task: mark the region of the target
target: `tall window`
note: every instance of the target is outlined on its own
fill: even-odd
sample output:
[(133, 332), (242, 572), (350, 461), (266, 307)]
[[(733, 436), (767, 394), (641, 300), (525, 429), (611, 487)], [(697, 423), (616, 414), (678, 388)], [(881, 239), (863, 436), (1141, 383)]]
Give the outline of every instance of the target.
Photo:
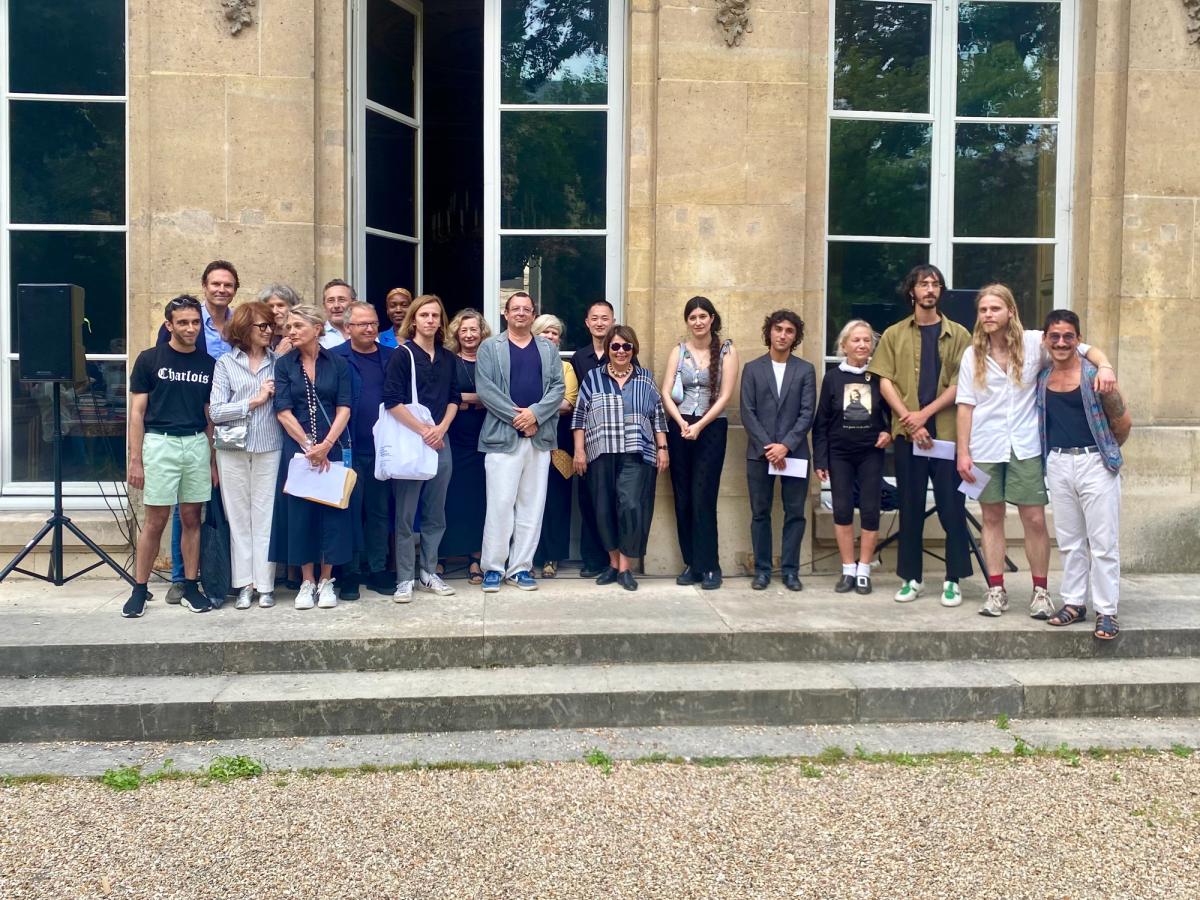
[(623, 4), (614, 0), (574, 0), (557, 4), (546, 0), (498, 0), (490, 22), (484, 69), (494, 74), (485, 83), (486, 137), (499, 151), (488, 155), (485, 182), (487, 217), (493, 225), (485, 255), (486, 298), (491, 304), (519, 289), (530, 293), (539, 312), (552, 312), (569, 324), (562, 348), (569, 349), (587, 337), (580, 327), (586, 306), (593, 300), (606, 297), (620, 308), (622, 130), (620, 65)]
[(84, 341), (87, 358), (88, 385), (63, 391), (64, 475), (74, 494), (97, 493), (101, 482), (125, 480), (126, 358), (126, 12), (124, 0), (0, 0), (0, 145), (4, 162), (0, 166), (0, 339), (0, 488), (5, 496), (46, 494), (52, 474), (51, 385), (21, 383), (16, 376), (21, 347), (14, 304), (19, 283), (75, 283), (86, 291)]
[(895, 287), (911, 266), (928, 260), (942, 268), (952, 289), (975, 289), (996, 280), (1012, 286), (1026, 327), (1039, 327), (1047, 310), (1067, 305), (1071, 114), (1075, 0), (885, 0), (832, 0), (827, 257), (826, 352), (831, 353), (840, 326), (850, 318), (864, 317), (879, 330), (909, 313)]

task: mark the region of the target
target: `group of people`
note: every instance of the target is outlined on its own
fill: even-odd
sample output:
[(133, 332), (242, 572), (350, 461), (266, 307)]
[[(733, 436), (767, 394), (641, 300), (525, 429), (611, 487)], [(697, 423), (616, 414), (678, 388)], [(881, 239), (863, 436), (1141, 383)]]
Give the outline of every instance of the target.
[[(493, 337), (482, 313), (466, 308), (449, 320), (439, 297), (395, 288), (385, 299), (388, 327), (381, 332), (378, 311), (341, 278), (324, 286), (321, 308), (305, 304), (288, 285), (269, 284), (253, 302), (230, 307), (240, 283), (233, 263), (216, 259), (202, 273), (203, 300), (185, 294), (167, 303), (158, 343), (138, 356), (130, 378), (130, 485), (144, 491), (145, 523), (138, 542), (136, 585), (122, 614), (143, 615), (150, 571), (167, 521), (173, 518), (171, 601), (201, 613), (214, 605), (198, 588), (200, 513), (216, 484), (230, 525), (232, 582), (240, 609), (273, 606), (276, 565), (297, 572), (296, 608), (331, 608), (366, 587), (406, 604), (416, 591), (454, 594), (443, 578), (448, 557), (466, 559), (468, 581), (491, 593), (506, 585), (534, 591), (568, 554), (574, 478), (579, 482), (581, 575), (637, 591), (634, 563), (646, 553), (658, 474), (670, 470), (683, 570), (675, 581), (713, 591), (722, 585), (716, 508), (728, 436), (727, 408), (739, 381), (756, 590), (768, 588), (774, 568), (771, 514), (776, 477), (782, 482), (783, 532), (778, 565), (785, 588), (798, 592), (811, 459), (816, 477), (830, 485), (842, 574), (835, 590), (869, 594), (880, 519), (885, 449), (894, 444), (900, 513), (897, 602), (914, 601), (923, 591), (922, 546), (928, 481), (947, 540), (943, 605), (961, 604), (958, 581), (971, 574), (962, 483), (982, 478), (983, 542), (989, 587), (981, 613), (1000, 616), (1009, 606), (1003, 580), (1005, 503), (1018, 505), (1034, 584), (1031, 613), (1060, 626), (1085, 619), (1089, 595), (1097, 613), (1096, 637), (1116, 636), (1120, 449), (1131, 427), (1106, 356), (1080, 341), (1078, 318), (1066, 310), (1050, 313), (1045, 332), (1023, 331), (1014, 298), (1003, 284), (982, 289), (973, 336), (939, 312), (944, 278), (934, 265), (915, 267), (902, 286), (914, 313), (879, 337), (864, 320), (847, 322), (837, 341), (843, 360), (823, 377), (819, 401), (815, 367), (794, 353), (805, 337), (804, 321), (787, 308), (766, 315), (761, 333), (768, 352), (742, 366), (712, 301), (694, 296), (683, 309), (685, 336), (669, 353), (661, 383), (639, 361), (639, 336), (601, 299), (587, 307), (584, 323), (591, 341), (565, 361), (558, 354), (565, 323), (537, 310), (529, 293), (513, 292), (504, 302), (505, 330)], [(376, 478), (376, 423), (387, 416), (416, 434), (437, 462), (423, 478)], [(327, 505), (286, 491), (289, 468), (298, 457), (319, 472), (341, 464), (357, 475), (348, 503)], [(1056, 610), (1046, 590), (1049, 548), (1042, 465), (1046, 467), (1064, 565), (1063, 606)], [(861, 537), (856, 555), (852, 514), (860, 510)]]

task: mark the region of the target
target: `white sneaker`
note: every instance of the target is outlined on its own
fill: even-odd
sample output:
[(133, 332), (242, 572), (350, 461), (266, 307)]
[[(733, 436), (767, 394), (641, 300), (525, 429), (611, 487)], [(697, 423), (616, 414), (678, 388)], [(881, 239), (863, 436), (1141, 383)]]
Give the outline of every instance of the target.
[(302, 584), (300, 589), (295, 599), (295, 608), (299, 610), (311, 610), (315, 605), (315, 595), (316, 585), (311, 581), (306, 580)]
[(894, 595), (894, 601), (902, 603), (915, 601), (924, 589), (923, 582), (913, 579), (904, 582), (901, 587)]
[(235, 605), (235, 609), (242, 610), (249, 609), (252, 604), (254, 589), (250, 584), (240, 589)]
[(447, 596), (455, 594), (455, 589), (445, 584), (442, 578), (436, 574), (431, 574), (422, 569), (420, 573), (418, 586), (420, 590), (440, 596)]
[(962, 599), (961, 590), (958, 582), (948, 581), (943, 582), (943, 591), (940, 600), (941, 605), (945, 607), (956, 607), (962, 604)]
[(1008, 599), (1006, 589), (1000, 586), (988, 587), (983, 606), (978, 612), (982, 615), (992, 617), (1000, 617), (1008, 608)]
[(1055, 613), (1055, 607), (1047, 589), (1040, 586), (1034, 587), (1030, 603), (1030, 616), (1035, 619), (1044, 620), (1048, 619)]
[(331, 578), (322, 580), (318, 588), (318, 594), (317, 607), (324, 609), (333, 608), (337, 606), (338, 602), (335, 586), (335, 579)]
[(413, 584), (412, 580), (398, 582), (393, 598), (394, 602), (399, 603), (408, 603), (412, 602)]
[(274, 606), (275, 600), (273, 592), (259, 593), (258, 604), (259, 608), (270, 608)]

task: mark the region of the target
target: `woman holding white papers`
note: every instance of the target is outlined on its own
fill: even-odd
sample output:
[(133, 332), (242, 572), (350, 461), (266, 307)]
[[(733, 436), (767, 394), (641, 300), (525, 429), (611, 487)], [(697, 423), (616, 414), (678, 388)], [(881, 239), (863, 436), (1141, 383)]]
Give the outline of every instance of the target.
[[(319, 345), (325, 319), (322, 311), (304, 303), (289, 311), (284, 330), (294, 349), (276, 362), (274, 409), (285, 432), (277, 484), (281, 494), (286, 484), (289, 464), (299, 455), (316, 471), (341, 476), (348, 451), (341, 441), (351, 412), (351, 380), (346, 362)], [(338, 604), (331, 567), (350, 562), (355, 552), (350, 511), (289, 494), (276, 501), (271, 538), (270, 559), (277, 563), (301, 566), (303, 581), (295, 603), (297, 609), (332, 608)], [(315, 581), (318, 565), (320, 582)]]
[[(814, 465), (817, 477), (830, 483), (834, 516), (834, 530), (842, 561), (842, 576), (835, 588), (838, 593), (853, 591), (863, 595), (871, 593), (870, 562), (874, 555), (879, 529), (885, 448), (891, 443), (891, 418), (889, 409), (881, 396), (879, 380), (866, 371), (877, 337), (867, 322), (856, 318), (845, 325), (838, 338), (839, 349), (844, 358), (838, 366), (825, 374), (813, 429)], [(861, 534), (859, 556), (855, 562), (853, 524), (855, 484), (858, 488)]]

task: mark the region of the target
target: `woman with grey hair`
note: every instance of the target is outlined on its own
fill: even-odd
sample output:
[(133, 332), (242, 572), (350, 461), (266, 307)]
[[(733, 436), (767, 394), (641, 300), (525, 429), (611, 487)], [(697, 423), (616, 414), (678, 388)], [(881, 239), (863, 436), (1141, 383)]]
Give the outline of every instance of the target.
[[(559, 562), (568, 556), (570, 536), (573, 468), (572, 461), (574, 443), (570, 420), (578, 395), (579, 384), (573, 368), (568, 360), (562, 360), (565, 389), (564, 400), (560, 403), (556, 450), (551, 453), (550, 468), (540, 541), (534, 555), (535, 567), (540, 565), (543, 579), (556, 577)], [(552, 314), (542, 314), (535, 319), (531, 327), (533, 336), (542, 335), (558, 347), (565, 329), (561, 320)]]
[[(870, 563), (874, 556), (879, 529), (885, 449), (891, 441), (890, 411), (881, 396), (879, 380), (866, 370), (878, 336), (865, 320), (856, 319), (847, 323), (838, 336), (838, 347), (843, 358), (839, 365), (825, 373), (812, 434), (814, 471), (819, 478), (830, 483), (834, 517), (834, 531), (842, 562), (842, 576), (835, 588), (837, 592), (871, 593)], [(853, 525), (855, 483), (858, 487), (861, 535), (859, 556), (855, 562)]]
[(288, 313), (303, 302), (301, 295), (289, 285), (281, 283), (270, 283), (257, 294), (258, 302), (265, 303), (270, 310), (274, 319), (274, 330), (270, 347), (278, 356), (290, 351), (293, 347), (284, 333), (284, 326)]

